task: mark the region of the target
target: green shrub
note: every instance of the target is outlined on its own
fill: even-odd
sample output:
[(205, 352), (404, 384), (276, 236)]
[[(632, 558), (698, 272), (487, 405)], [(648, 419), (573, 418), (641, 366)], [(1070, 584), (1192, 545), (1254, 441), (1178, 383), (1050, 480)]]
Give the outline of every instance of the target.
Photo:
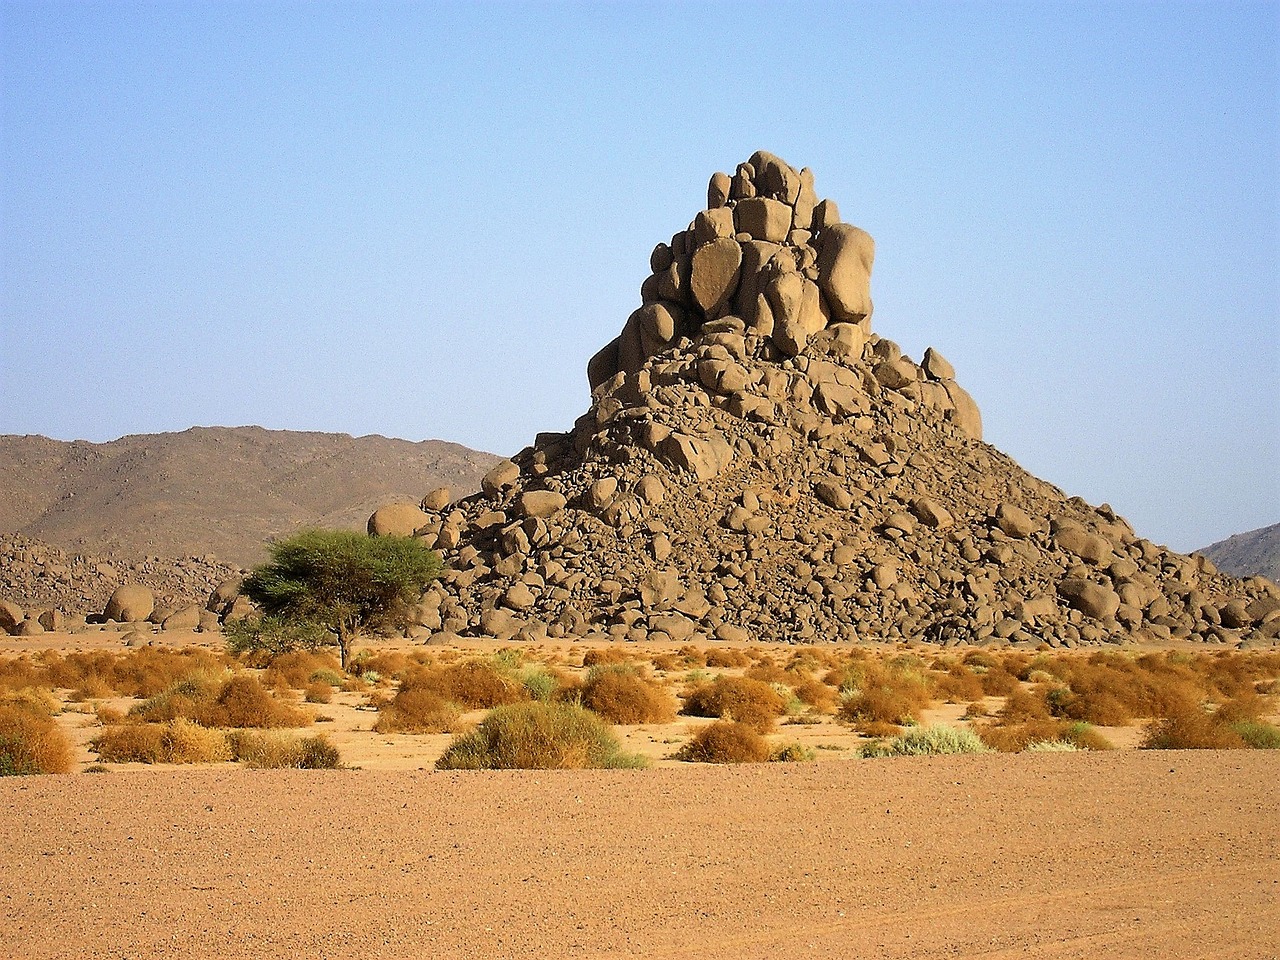
[(1272, 724), (1260, 721), (1244, 721), (1231, 725), (1234, 732), (1240, 736), (1246, 746), (1255, 749), (1280, 749), (1280, 728)]
[(1034, 741), (1027, 745), (1024, 752), (1037, 753), (1068, 752), (1077, 752), (1082, 749), (1075, 743), (1069, 740), (1053, 739), (1055, 740), (1046, 740)]
[(535, 702), (513, 704), (496, 708), (473, 730), (454, 739), (436, 764), (437, 769), (533, 769), (637, 767), (646, 765), (643, 758), (622, 752), (619, 742), (602, 720), (583, 708), (568, 704)]
[(779, 747), (773, 750), (769, 757), (769, 762), (809, 762), (815, 759), (815, 751), (799, 743), (791, 743)]
[(986, 753), (990, 750), (974, 732), (944, 725), (914, 728), (899, 736), (878, 744), (869, 745), (863, 752), (865, 756), (913, 756), (955, 754)]

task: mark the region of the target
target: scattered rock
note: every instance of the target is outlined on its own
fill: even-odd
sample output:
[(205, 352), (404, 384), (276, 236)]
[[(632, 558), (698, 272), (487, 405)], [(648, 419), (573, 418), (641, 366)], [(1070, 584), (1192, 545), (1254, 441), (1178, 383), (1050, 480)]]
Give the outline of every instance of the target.
[(149, 589), (141, 585), (129, 584), (117, 588), (110, 597), (103, 612), (105, 620), (129, 623), (145, 621), (151, 614), (155, 606), (154, 596)]

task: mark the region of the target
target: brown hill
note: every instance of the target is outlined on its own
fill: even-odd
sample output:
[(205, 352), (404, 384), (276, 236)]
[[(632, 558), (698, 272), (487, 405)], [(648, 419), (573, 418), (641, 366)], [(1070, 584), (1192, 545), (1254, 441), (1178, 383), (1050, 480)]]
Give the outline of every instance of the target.
[(345, 434), (270, 430), (248, 427), (195, 427), (180, 433), (128, 436), (108, 443), (66, 442), (38, 436), (0, 436), (0, 533), (19, 533), (66, 550), (128, 557), (214, 555), (220, 560), (243, 566), (261, 561), (264, 541), (306, 525), (362, 528), (371, 510), (394, 500), (418, 501), (430, 488), (449, 485), (459, 496), (476, 489), (479, 477), (499, 458), (437, 439), (416, 442), (373, 436), (354, 438)]
[(481, 493), (425, 517), (418, 532), (443, 550), (452, 569), (426, 596), (419, 619), (430, 630), (527, 637), (605, 633), (619, 639), (815, 641), (889, 639), (1055, 646), (1170, 638), (1270, 645), (1280, 630), (1280, 588), (1260, 577), (1246, 582), (1219, 574), (1207, 558), (1179, 555), (1142, 538), (1107, 506), (1094, 507), (1034, 477), (981, 439), (981, 417), (945, 359), (931, 348), (918, 364), (870, 330), (873, 242), (865, 232), (841, 222), (834, 202), (817, 200), (812, 174), (760, 152), (734, 174), (712, 176), (706, 210), (653, 253), (639, 308), (588, 367), (593, 405), (568, 434), (548, 434), (486, 476)]
[(1262, 576), (1280, 582), (1280, 523), (1235, 535), (1197, 551), (1208, 557), (1223, 571), (1239, 577)]

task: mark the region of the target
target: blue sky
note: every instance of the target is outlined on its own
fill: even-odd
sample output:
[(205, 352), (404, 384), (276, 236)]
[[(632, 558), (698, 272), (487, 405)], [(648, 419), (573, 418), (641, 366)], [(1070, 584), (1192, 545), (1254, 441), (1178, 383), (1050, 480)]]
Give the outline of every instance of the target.
[(96, 440), (217, 423), (445, 439), (510, 455), (543, 430), (567, 429), (590, 404), (583, 366), (637, 305), (651, 247), (685, 226), (704, 203), (707, 178), (765, 148), (816, 172), (818, 191), (877, 239), (874, 328), (917, 358), (932, 344), (950, 359), (983, 410), (988, 440), (1067, 493), (1110, 503), (1145, 535), (1183, 550), (1280, 520), (1280, 7), (1275, 3), (660, 3), (0, 2), (0, 432)]

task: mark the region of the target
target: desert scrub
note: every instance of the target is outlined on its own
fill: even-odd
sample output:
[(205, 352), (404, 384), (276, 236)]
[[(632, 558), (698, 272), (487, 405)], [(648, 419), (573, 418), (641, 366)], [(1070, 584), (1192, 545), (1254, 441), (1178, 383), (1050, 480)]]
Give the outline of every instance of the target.
[(860, 727), (870, 723), (904, 725), (916, 722), (921, 711), (929, 706), (932, 700), (922, 669), (913, 658), (899, 657), (883, 664), (871, 662), (852, 665), (846, 669), (842, 684), (843, 700), (838, 712), (839, 718)]
[(1012, 753), (1025, 751), (1033, 744), (1041, 742), (1066, 741), (1083, 750), (1111, 750), (1113, 746), (1107, 739), (1089, 724), (1081, 721), (1069, 721), (1047, 718), (1040, 718), (1011, 723), (999, 722), (979, 725), (974, 728), (975, 732), (988, 747), (999, 752)]
[(233, 759), (253, 768), (330, 769), (339, 769), (341, 765), (339, 750), (323, 734), (305, 737), (294, 734), (277, 731), (263, 732), (242, 730), (232, 732), (229, 737)]
[(436, 764), (439, 770), (480, 769), (632, 768), (646, 765), (642, 757), (623, 752), (618, 740), (602, 720), (587, 710), (571, 704), (538, 702), (534, 701), (495, 708), (475, 729), (454, 739)]
[(464, 709), (486, 709), (528, 700), (530, 695), (526, 687), (507, 667), (492, 660), (474, 659), (442, 666), (410, 668), (403, 676), (401, 689), (428, 689), (443, 699), (457, 704)]
[(708, 684), (694, 688), (686, 698), (682, 712), (687, 715), (733, 720), (753, 727), (762, 732), (769, 732), (777, 718), (783, 714), (786, 704), (772, 686), (759, 680), (723, 676)]
[(627, 724), (669, 723), (675, 719), (675, 704), (670, 693), (645, 678), (632, 664), (615, 664), (592, 667), (580, 694), (581, 704), (610, 723)]
[(1244, 742), (1246, 746), (1255, 749), (1280, 749), (1280, 727), (1270, 723), (1259, 721), (1243, 721), (1232, 724), (1231, 728)]
[(989, 748), (972, 731), (954, 728), (946, 725), (914, 728), (899, 736), (863, 748), (863, 755), (868, 757), (907, 756), (983, 753), (989, 752)]
[(452, 702), (445, 699), (431, 689), (410, 687), (402, 687), (393, 698), (380, 706), (378, 719), (373, 726), (374, 732), (383, 733), (431, 734), (449, 732), (462, 714), (460, 708)]
[(1211, 714), (1197, 702), (1187, 701), (1167, 709), (1163, 716), (1150, 722), (1147, 726), (1141, 748), (1146, 749), (1228, 749), (1245, 747), (1246, 743), (1240, 733), (1216, 716)]
[(226, 735), (223, 731), (205, 728), (181, 717), (160, 723), (129, 723), (105, 728), (90, 744), (101, 760), (107, 762), (128, 762), (185, 764), (226, 762), (232, 758), (232, 751)]
[(71, 768), (71, 744), (49, 713), (18, 703), (0, 703), (0, 776), (58, 773), (65, 773)]
[(161, 693), (129, 710), (132, 717), (149, 722), (185, 719), (206, 727), (296, 727), (311, 724), (312, 714), (275, 699), (256, 677), (245, 675), (234, 675), (225, 678), (196, 673), (180, 681)]
[(772, 755), (768, 742), (755, 727), (743, 722), (721, 720), (699, 730), (675, 755), (675, 759), (691, 762), (726, 764), (731, 763), (759, 763), (768, 761)]
[(769, 758), (769, 762), (810, 762), (814, 760), (816, 755), (814, 750), (799, 743), (790, 743), (778, 747), (771, 752)]

